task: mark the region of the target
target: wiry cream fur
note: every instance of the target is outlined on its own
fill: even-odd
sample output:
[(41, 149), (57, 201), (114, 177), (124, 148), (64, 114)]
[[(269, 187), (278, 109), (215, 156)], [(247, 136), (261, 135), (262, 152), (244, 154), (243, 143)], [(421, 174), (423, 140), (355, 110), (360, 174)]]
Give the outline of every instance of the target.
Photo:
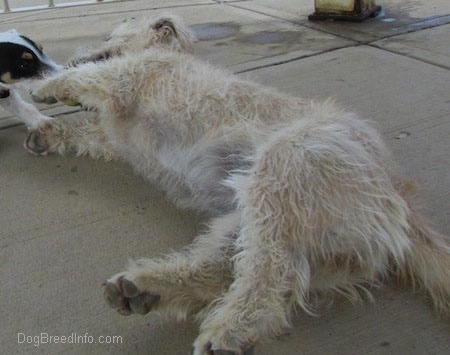
[[(313, 314), (316, 299), (335, 291), (355, 301), (371, 287), (391, 276), (407, 279), (427, 291), (439, 312), (450, 312), (450, 247), (448, 239), (425, 224), (412, 210), (404, 198), (405, 184), (397, 177), (391, 156), (378, 133), (366, 122), (329, 101), (319, 103), (303, 100), (237, 77), (186, 54), (162, 48), (125, 51), (104, 61), (82, 64), (43, 81), (33, 94), (40, 102), (51, 96), (60, 100), (73, 99), (98, 112), (99, 139), (113, 154), (126, 160), (141, 174), (164, 187), (172, 199), (180, 205), (216, 213), (208, 232), (196, 238), (192, 245), (165, 258), (141, 260), (131, 263), (125, 271), (110, 278), (104, 287), (108, 302), (122, 313), (147, 313), (151, 308), (183, 319), (187, 314), (196, 313), (201, 323), (199, 336), (195, 342), (194, 354), (206, 354), (212, 349), (241, 353), (288, 327), (295, 307), (299, 307)], [(40, 153), (65, 150), (60, 147), (69, 145), (97, 157), (102, 155), (98, 144), (93, 151), (81, 132), (80, 122), (46, 122), (34, 133), (30, 150), (39, 147)]]
[[(24, 108), (19, 112), (14, 112), (27, 126), (32, 132), (27, 138), (24, 145), (31, 153), (43, 155), (50, 151), (62, 154), (73, 150), (78, 156), (89, 155), (94, 158), (102, 158), (108, 160), (118, 158), (105, 136), (103, 125), (95, 113), (90, 112), (83, 115), (77, 115), (77, 119), (60, 117), (50, 122), (50, 118), (42, 115), (38, 116), (34, 111), (40, 114), (33, 106), (22, 102), (20, 106)], [(196, 40), (194, 34), (185, 26), (179, 18), (169, 14), (164, 14), (156, 18), (126, 21), (121, 24), (113, 31), (108, 39), (101, 46), (93, 48), (88, 47), (79, 49), (75, 55), (69, 59), (67, 67), (75, 67), (83, 63), (104, 61), (112, 57), (121, 56), (125, 51), (129, 55), (150, 48), (163, 48), (178, 51), (192, 52), (192, 45)], [(40, 131), (34, 130), (40, 121)], [(39, 146), (38, 142), (43, 140), (44, 146)], [(53, 103), (54, 98), (49, 98), (49, 103)], [(42, 134), (50, 130), (51, 134)], [(29, 112), (33, 114), (31, 120)]]

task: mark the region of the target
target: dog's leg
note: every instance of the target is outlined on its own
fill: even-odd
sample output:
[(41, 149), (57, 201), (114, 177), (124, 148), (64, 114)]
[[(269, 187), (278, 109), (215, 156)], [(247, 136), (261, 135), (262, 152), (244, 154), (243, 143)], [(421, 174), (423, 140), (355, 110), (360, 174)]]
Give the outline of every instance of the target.
[(51, 119), (51, 118), (40, 113), (40, 111), (33, 105), (24, 101), (17, 91), (11, 87), (10, 91), (10, 95), (8, 97), (0, 99), (0, 103), (4, 109), (13, 114), (23, 122), (29, 129), (33, 129), (37, 127), (40, 122), (43, 122)]
[[(164, 258), (158, 259), (145, 259), (131, 263), (127, 270), (112, 277), (105, 283), (105, 297), (110, 305), (124, 315), (134, 313), (145, 314), (153, 308), (166, 315), (173, 316), (178, 319), (183, 319), (192, 312), (198, 312), (223, 293), (231, 282), (231, 274), (230, 259), (234, 251), (234, 244), (239, 228), (239, 214), (234, 213), (214, 220), (207, 234), (199, 236), (191, 246), (180, 252), (171, 254)], [(196, 316), (202, 318), (202, 312)]]
[(93, 158), (102, 158), (106, 160), (111, 160), (117, 157), (108, 141), (101, 123), (100, 118), (92, 113), (84, 112), (82, 117), (78, 117), (62, 116), (40, 123), (35, 129), (29, 130), (28, 134), (24, 143), (24, 147), (33, 154), (38, 155), (45, 155), (48, 153), (54, 153), (63, 154), (67, 152), (74, 152), (79, 156), (83, 156), (87, 155)]
[[(51, 104), (58, 101), (76, 103), (82, 104), (83, 107), (99, 111), (109, 104), (113, 105), (116, 103), (117, 97), (121, 95), (126, 96), (126, 92), (122, 93), (120, 80), (114, 66), (110, 67), (102, 63), (98, 64), (94, 63), (88, 63), (78, 67), (70, 68), (60, 72), (48, 78), (36, 82), (31, 93), (34, 102)], [(128, 77), (127, 81), (125, 77), (122, 86), (133, 79)]]
[(121, 51), (120, 45), (114, 46), (108, 46), (104, 44), (99, 48), (86, 48), (83, 52), (77, 53), (71, 58), (70, 58), (68, 62), (70, 67), (74, 67), (90, 62), (97, 62), (107, 60), (111, 57), (115, 56), (120, 55)]
[[(70, 117), (62, 117), (46, 122), (30, 132), (25, 142), (25, 148), (34, 154), (44, 155), (50, 152), (56, 152), (63, 154), (68, 151), (74, 151), (79, 155), (88, 155), (95, 158), (114, 159), (116, 155), (107, 137), (100, 115), (96, 117), (74, 119)], [(101, 113), (107, 105), (116, 105), (114, 85), (118, 81), (110, 77), (109, 73), (115, 73), (114, 68), (110, 70), (103, 65), (97, 65), (93, 63), (88, 64), (75, 68), (71, 68), (58, 73), (51, 77), (40, 81), (35, 84), (31, 95), (36, 102), (54, 103), (58, 100), (63, 102), (72, 101), (79, 102), (85, 107), (92, 109)]]
[[(402, 260), (410, 245), (407, 234), (407, 205), (395, 191), (386, 170), (384, 146), (375, 131), (361, 123), (344, 120), (340, 122), (341, 114), (337, 111), (328, 121), (317, 122), (321, 117), (307, 121), (299, 121), (277, 132), (257, 151), (254, 169), (246, 180), (236, 180), (237, 195), (243, 212), (241, 232), (237, 244), (241, 249), (233, 259), (236, 278), (228, 292), (215, 305), (202, 324), (200, 334), (195, 343), (194, 355), (203, 355), (215, 350), (227, 351), (240, 354), (257, 342), (272, 338), (289, 326), (293, 308), (297, 305), (307, 312), (311, 312), (311, 293), (317, 290), (335, 290), (350, 295), (362, 284), (371, 285), (390, 272), (390, 260)], [(325, 117), (330, 110), (324, 110)]]
[[(201, 325), (200, 334), (194, 344), (194, 355), (219, 354), (250, 354), (255, 343), (262, 341), (282, 332), (289, 327), (289, 319), (292, 308), (295, 304), (293, 293), (297, 294), (299, 300), (306, 304), (309, 282), (309, 264), (306, 256), (289, 241), (289, 237), (282, 232), (279, 224), (281, 216), (276, 217), (268, 210), (259, 212), (268, 213), (265, 217), (266, 221), (260, 224), (254, 216), (250, 217), (251, 212), (247, 210), (243, 219), (249, 223), (243, 224), (241, 234), (237, 243), (242, 249), (234, 258), (234, 273), (236, 278), (225, 295), (214, 303), (214, 307), (209, 313)], [(271, 201), (261, 201), (261, 203), (273, 204)], [(299, 287), (295, 288), (296, 283)]]
[(194, 355), (221, 354), (246, 354), (251, 352), (254, 344), (280, 333), (289, 326), (289, 317), (296, 300), (306, 310), (310, 279), (310, 268), (307, 251), (302, 249), (302, 245), (294, 243), (294, 235), (300, 231), (294, 228), (298, 216), (283, 207), (283, 203), (296, 203), (297, 196), (289, 190), (292, 177), (284, 169), (287, 160), (289, 166), (295, 166), (298, 162), (282, 155), (284, 147), (280, 143), (281, 149), (267, 146), (267, 152), (257, 153), (255, 167), (248, 175), (233, 178), (230, 183), (236, 188), (242, 212), (241, 232), (237, 241), (238, 253), (233, 257), (235, 280), (225, 295), (216, 302), (201, 325), (200, 334), (194, 344)]

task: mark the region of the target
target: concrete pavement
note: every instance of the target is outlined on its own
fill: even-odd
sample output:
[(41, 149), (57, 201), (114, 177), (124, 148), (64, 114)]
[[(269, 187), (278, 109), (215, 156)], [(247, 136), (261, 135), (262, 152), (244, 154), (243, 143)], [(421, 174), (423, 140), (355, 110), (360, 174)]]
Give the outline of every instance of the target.
[[(100, 44), (117, 24), (126, 19), (169, 11), (178, 14), (195, 30), (200, 40), (196, 47), (197, 55), (246, 76), (300, 96), (324, 99), (330, 96), (372, 121), (383, 134), (403, 173), (417, 180), (421, 186), (415, 198), (422, 210), (444, 234), (450, 235), (450, 4), (447, 0), (404, 0), (376, 1), (384, 8), (380, 16), (360, 24), (331, 22), (308, 22), (307, 15), (313, 11), (313, 0), (244, 1), (174, 0), (159, 1), (138, 0), (97, 5), (5, 14), (0, 14), (0, 32), (13, 28), (41, 43), (52, 58), (62, 64), (79, 46)], [(128, 258), (149, 257), (169, 252), (189, 243), (200, 230), (205, 219), (191, 212), (174, 209), (161, 192), (138, 176), (125, 163), (96, 161), (70, 156), (32, 157), (21, 146), (27, 129), (6, 112), (0, 112), (0, 244), (1, 309), (0, 354), (34, 353), (57, 354), (188, 354), (198, 326), (190, 322), (180, 324), (162, 321), (157, 315), (124, 317), (117, 314), (104, 303), (100, 285), (104, 279), (123, 268)], [(423, 295), (395, 286), (374, 291), (376, 302), (353, 306), (341, 299), (315, 319), (300, 313), (290, 333), (256, 348), (256, 354), (450, 354), (450, 321), (436, 316)], [(77, 343), (41, 344), (30, 342), (42, 333), (51, 336), (77, 336)], [(63, 114), (74, 109), (56, 105), (50, 108), (42, 107), (47, 114)]]

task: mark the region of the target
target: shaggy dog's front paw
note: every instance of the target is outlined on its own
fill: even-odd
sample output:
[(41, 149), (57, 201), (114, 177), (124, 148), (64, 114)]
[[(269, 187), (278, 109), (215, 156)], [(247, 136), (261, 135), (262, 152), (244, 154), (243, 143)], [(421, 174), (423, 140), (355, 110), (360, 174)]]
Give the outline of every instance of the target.
[(59, 101), (72, 100), (72, 90), (70, 86), (66, 85), (68, 79), (67, 75), (62, 75), (62, 74), (55, 78), (51, 78), (36, 83), (32, 89), (30, 93), (33, 100), (38, 103), (53, 104)]
[(143, 314), (147, 314), (158, 301), (161, 297), (158, 295), (152, 294), (148, 292), (139, 290), (137, 286), (130, 280), (126, 279), (124, 275), (120, 275), (110, 279), (104, 283), (104, 294), (106, 300), (110, 306), (118, 310), (119, 313), (123, 315), (129, 315), (133, 313)]
[(46, 155), (48, 151), (48, 145), (44, 135), (42, 135), (39, 129), (37, 129), (29, 131), (24, 143), (24, 146), (26, 150), (35, 155)]
[(59, 101), (69, 106), (77, 106), (81, 104), (76, 100), (70, 97), (70, 95), (66, 93), (67, 94), (59, 95), (50, 95), (45, 93), (45, 90), (39, 89), (41, 90), (35, 90), (30, 93), (31, 96), (33, 100), (37, 103), (53, 104)]

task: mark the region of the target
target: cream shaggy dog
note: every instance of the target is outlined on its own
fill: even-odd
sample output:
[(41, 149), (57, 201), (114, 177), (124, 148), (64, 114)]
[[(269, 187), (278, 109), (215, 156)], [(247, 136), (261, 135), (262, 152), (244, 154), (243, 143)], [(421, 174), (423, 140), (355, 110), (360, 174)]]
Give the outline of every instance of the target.
[[(77, 61), (77, 65), (40, 82), (33, 93), (36, 101), (73, 100), (98, 112), (98, 118), (89, 122), (58, 120), (46, 122), (30, 134), (26, 147), (40, 154), (75, 149), (79, 154), (123, 158), (150, 181), (160, 184), (177, 204), (216, 214), (205, 234), (198, 236), (191, 246), (163, 258), (138, 260), (107, 281), (104, 287), (107, 301), (122, 314), (145, 313), (153, 310), (182, 319), (193, 313), (201, 323), (200, 334), (194, 344), (194, 354), (250, 353), (254, 344), (272, 337), (288, 327), (297, 307), (313, 314), (317, 300), (331, 293), (343, 294), (354, 300), (369, 292), (369, 288), (390, 277), (408, 280), (427, 291), (438, 310), (445, 314), (450, 312), (450, 244), (447, 238), (432, 229), (415, 214), (404, 198), (409, 186), (397, 176), (391, 156), (378, 133), (367, 122), (330, 102), (314, 102), (291, 96), (220, 70), (183, 52), (193, 37), (176, 19), (167, 18), (162, 26), (147, 26), (128, 33), (124, 30), (100, 51)], [(161, 32), (166, 41), (151, 40)]]

